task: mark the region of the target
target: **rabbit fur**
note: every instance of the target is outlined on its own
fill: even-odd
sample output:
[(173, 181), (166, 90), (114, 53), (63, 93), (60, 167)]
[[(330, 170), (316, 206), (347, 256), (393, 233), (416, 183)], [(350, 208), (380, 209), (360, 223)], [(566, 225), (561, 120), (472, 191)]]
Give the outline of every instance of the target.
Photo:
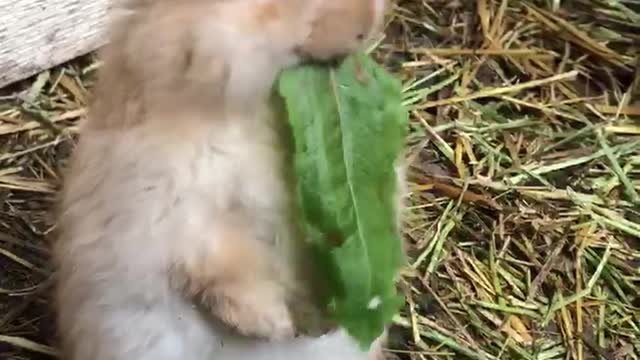
[(368, 351), (362, 351), (342, 329), (334, 329), (321, 336), (296, 336), (296, 325), (291, 308), (307, 300), (304, 253), (296, 226), (286, 127), (275, 111), (271, 95), (274, 81), (281, 70), (308, 60), (326, 60), (342, 57), (361, 46), (380, 25), (385, 6), (384, 0), (128, 0), (113, 20), (110, 42), (101, 52), (102, 63), (87, 122), (82, 124), (79, 140), (65, 177), (59, 205), (57, 237), (52, 248), (57, 271), (56, 306), (63, 358), (69, 360), (252, 360), (325, 359), (348, 360), (380, 358), (382, 338)]

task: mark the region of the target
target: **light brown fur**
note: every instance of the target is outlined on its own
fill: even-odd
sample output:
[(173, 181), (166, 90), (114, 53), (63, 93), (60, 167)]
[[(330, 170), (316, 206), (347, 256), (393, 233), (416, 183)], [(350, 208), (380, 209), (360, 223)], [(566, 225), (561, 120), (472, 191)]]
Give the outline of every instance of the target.
[[(82, 126), (79, 144), (72, 157), (61, 196), (58, 236), (53, 252), (59, 275), (56, 307), (66, 360), (147, 360), (208, 359), (244, 360), (304, 358), (314, 360), (325, 354), (337, 359), (363, 359), (363, 354), (340, 332), (317, 339), (291, 339), (295, 328), (289, 305), (307, 296), (304, 251), (295, 228), (286, 139), (270, 101), (271, 87), (279, 71), (306, 58), (323, 59), (340, 56), (360, 43), (361, 23), (335, 34), (334, 46), (315, 46), (314, 28), (340, 13), (324, 11), (325, 0), (130, 0), (129, 10), (112, 28), (111, 43), (101, 52), (103, 63), (87, 123)], [(218, 326), (218, 319), (242, 334), (273, 340), (273, 345), (243, 338)], [(373, 0), (352, 1), (368, 8)]]
[(273, 338), (294, 336), (294, 328), (285, 300), (285, 289), (281, 284), (288, 283), (283, 277), (284, 271), (277, 268), (278, 261), (269, 257), (270, 248), (266, 244), (256, 241), (256, 236), (242, 223), (243, 219), (228, 218), (219, 234), (211, 234), (225, 241), (208, 243), (209, 248), (202, 249), (196, 248), (173, 267), (170, 276), (174, 287), (206, 306), (221, 320), (237, 329), (241, 334), (248, 335), (261, 334)]
[[(355, 47), (372, 40), (372, 36), (381, 30), (383, 17), (377, 15), (380, 11), (384, 12), (388, 5), (388, 0), (379, 0), (366, 2), (360, 1), (324, 0), (318, 11), (321, 15), (315, 18), (309, 40), (298, 50), (305, 56), (314, 59), (325, 59), (329, 60), (333, 57), (345, 56), (351, 53)], [(342, 37), (335, 36), (343, 33)]]

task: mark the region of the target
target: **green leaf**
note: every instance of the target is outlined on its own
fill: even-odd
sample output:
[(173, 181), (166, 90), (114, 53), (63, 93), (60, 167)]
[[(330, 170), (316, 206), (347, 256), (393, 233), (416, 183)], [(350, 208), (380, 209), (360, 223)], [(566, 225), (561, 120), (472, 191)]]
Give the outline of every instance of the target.
[(295, 144), (294, 159), (298, 198), (305, 222), (304, 226), (316, 251), (317, 264), (329, 283), (326, 304), (330, 313), (363, 347), (367, 347), (381, 334), (403, 303), (395, 287), (399, 269), (405, 262), (397, 221), (397, 180), (394, 168), (403, 148), (409, 112), (402, 106), (402, 90), (400, 82), (364, 54), (357, 54), (348, 59), (336, 69), (312, 65), (306, 65), (285, 71), (279, 79), (279, 91), (284, 100)]

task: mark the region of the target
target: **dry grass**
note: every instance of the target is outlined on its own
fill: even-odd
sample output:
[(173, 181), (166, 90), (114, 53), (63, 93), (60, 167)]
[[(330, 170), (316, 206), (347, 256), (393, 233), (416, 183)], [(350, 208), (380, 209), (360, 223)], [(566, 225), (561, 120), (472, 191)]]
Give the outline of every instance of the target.
[[(377, 56), (406, 82), (406, 101), (412, 110), (410, 148), (412, 202), (407, 221), (407, 236), (411, 245), (411, 263), (401, 284), (407, 296), (407, 306), (397, 321), (390, 348), (399, 357), (417, 359), (640, 359), (640, 350), (640, 50), (640, 0), (405, 0), (398, 3)], [(0, 104), (0, 353), (2, 359), (50, 358), (55, 351), (47, 294), (52, 282), (45, 239), (53, 224), (48, 213), (65, 159), (72, 147), (77, 121), (82, 118), (95, 64), (91, 59), (81, 59), (12, 89), (6, 89)]]

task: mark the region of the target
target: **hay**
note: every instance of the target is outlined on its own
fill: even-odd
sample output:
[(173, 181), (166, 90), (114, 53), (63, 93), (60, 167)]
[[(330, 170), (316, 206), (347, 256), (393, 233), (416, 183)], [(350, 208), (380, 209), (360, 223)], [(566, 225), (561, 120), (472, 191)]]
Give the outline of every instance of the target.
[[(407, 307), (396, 320), (389, 351), (402, 359), (640, 359), (640, 104), (640, 3), (636, 0), (553, 0), (543, 1), (493, 0), (399, 0), (375, 56), (406, 82), (406, 102), (412, 113), (411, 134), (408, 140), (411, 194), (406, 226), (411, 261), (400, 284), (407, 297)], [(52, 282), (45, 238), (53, 225), (49, 211), (65, 159), (72, 148), (78, 122), (82, 118), (96, 63), (89, 57), (56, 69), (0, 94), (0, 288), (0, 359), (49, 358), (56, 350), (47, 294)]]

